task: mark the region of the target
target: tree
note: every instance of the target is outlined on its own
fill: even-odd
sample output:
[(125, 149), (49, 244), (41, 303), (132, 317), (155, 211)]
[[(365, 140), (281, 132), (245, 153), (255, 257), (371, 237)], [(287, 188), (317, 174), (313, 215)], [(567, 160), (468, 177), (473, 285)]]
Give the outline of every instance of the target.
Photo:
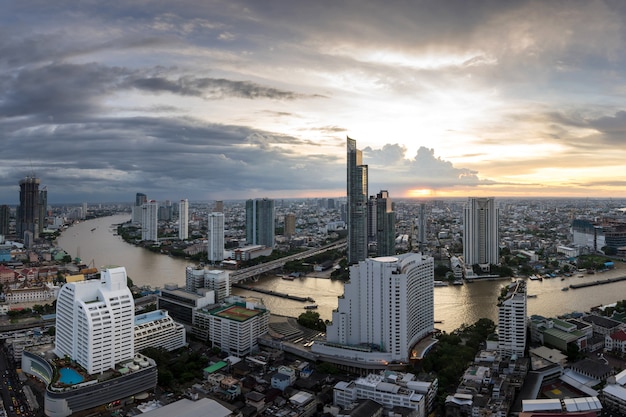
[(320, 317), (320, 315), (318, 312), (310, 311), (310, 310), (303, 313), (298, 317), (297, 322), (304, 327), (316, 330), (322, 331), (326, 331), (326, 326), (324, 322)]

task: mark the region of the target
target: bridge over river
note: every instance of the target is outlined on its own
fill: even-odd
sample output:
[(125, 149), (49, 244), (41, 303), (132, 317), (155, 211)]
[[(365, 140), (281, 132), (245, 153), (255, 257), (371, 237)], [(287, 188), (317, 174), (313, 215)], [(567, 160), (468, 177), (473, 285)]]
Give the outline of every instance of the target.
[(341, 249), (346, 248), (347, 244), (346, 238), (341, 240), (337, 241), (318, 248), (311, 249), (297, 254), (291, 255), (275, 260), (250, 267), (230, 272), (230, 277), (231, 283), (235, 284), (260, 275), (283, 267), (288, 261), (301, 260), (332, 250)]

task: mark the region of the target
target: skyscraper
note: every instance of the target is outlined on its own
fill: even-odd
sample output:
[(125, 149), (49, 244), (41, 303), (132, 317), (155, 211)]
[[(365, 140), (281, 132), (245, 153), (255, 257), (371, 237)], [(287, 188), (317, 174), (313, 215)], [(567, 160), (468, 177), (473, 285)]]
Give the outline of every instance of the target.
[(494, 198), (470, 198), (464, 210), (463, 256), (466, 265), (483, 264), (499, 264), (499, 213)]
[(217, 212), (222, 213), (224, 212), (224, 202), (221, 200), (216, 200), (215, 203), (213, 212)]
[(146, 194), (142, 193), (136, 193), (136, 197), (135, 204), (132, 208), (131, 218), (133, 223), (137, 224), (141, 224), (142, 220), (142, 206), (147, 202), (147, 198)]
[(207, 251), (207, 257), (210, 262), (217, 263), (224, 260), (224, 214), (217, 212), (213, 212), (208, 215)]
[(158, 203), (154, 200), (150, 200), (142, 205), (142, 218), (141, 222), (142, 228), (142, 240), (147, 241), (158, 241)]
[(0, 208), (0, 235), (4, 236), (5, 237), (9, 234), (10, 220), (10, 209), (8, 205), (1, 205)]
[(296, 217), (294, 213), (286, 213), (284, 219), (284, 236), (288, 238), (290, 238), (295, 235), (296, 227)]
[(339, 357), (344, 360), (384, 367), (387, 362), (395, 361), (404, 362), (409, 360), (412, 348), (417, 342), (434, 332), (434, 298), (433, 294), (434, 272), (434, 259), (417, 253), (408, 253), (396, 256), (369, 258), (350, 267), (350, 281), (344, 285), (344, 295), (338, 299), (338, 307), (332, 314), (332, 322), (327, 328), (327, 341), (313, 344), (313, 351), (326, 358)]
[(273, 249), (274, 245), (275, 223), (274, 208), (274, 200), (263, 198), (264, 199), (246, 200), (246, 239), (248, 244), (253, 245), (263, 245)]
[(182, 199), (179, 204), (179, 239), (184, 240), (188, 239), (188, 199)]
[(42, 235), (45, 228), (46, 228), (47, 210), (47, 187), (44, 186), (42, 190), (39, 191), (38, 206), (38, 233)]
[(368, 194), (368, 166), (362, 164), (362, 152), (356, 146), (356, 140), (348, 138), (347, 139), (347, 225), (348, 229), (347, 248), (347, 256), (348, 264), (353, 264), (358, 262), (367, 258), (368, 240), (367, 226), (368, 224), (367, 212)]
[(392, 203), (387, 190), (382, 190), (377, 194), (376, 201), (376, 231), (377, 253), (378, 256), (388, 256), (395, 255), (395, 214), (392, 208)]
[(19, 181), (20, 189), (20, 204), (17, 210), (17, 219), (16, 226), (18, 238), (23, 239), (25, 231), (28, 231), (32, 232), (35, 238), (38, 237), (39, 201), (39, 189), (40, 179), (33, 177), (27, 177)]
[(134, 301), (131, 293), (127, 286), (126, 270), (122, 267), (111, 267), (101, 270), (101, 279), (67, 283), (60, 290), (57, 301), (56, 314), (56, 337), (55, 354), (61, 358), (66, 355), (83, 367), (90, 374), (95, 374), (115, 368), (116, 363), (126, 360), (132, 360), (134, 356)]
[(526, 343), (527, 304), (526, 281), (519, 280), (519, 281), (512, 283), (508, 286), (506, 292), (501, 295), (498, 301), (498, 350), (504, 356), (509, 357), (513, 355), (520, 357), (524, 355)]

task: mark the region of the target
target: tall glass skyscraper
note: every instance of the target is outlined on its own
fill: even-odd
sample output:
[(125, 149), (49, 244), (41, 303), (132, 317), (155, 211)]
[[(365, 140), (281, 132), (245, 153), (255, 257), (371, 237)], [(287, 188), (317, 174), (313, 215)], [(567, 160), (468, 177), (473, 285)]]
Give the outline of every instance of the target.
[(395, 255), (395, 214), (392, 208), (392, 203), (387, 190), (381, 190), (376, 197), (376, 231), (377, 253), (378, 256), (388, 256)]
[(251, 199), (246, 201), (246, 239), (248, 244), (253, 245), (263, 245), (273, 249), (274, 245), (275, 225), (275, 204), (274, 200), (265, 198), (253, 200)]
[(368, 166), (362, 164), (362, 151), (356, 148), (356, 140), (347, 137), (347, 225), (348, 229), (347, 248), (347, 256), (348, 264), (354, 264), (367, 258), (368, 240), (368, 232), (367, 228), (368, 224), (367, 208), (368, 200)]
[(24, 232), (31, 231), (36, 238), (38, 236), (39, 204), (39, 189), (40, 179), (33, 177), (27, 177), (19, 181), (20, 189), (20, 204), (17, 210), (17, 222), (16, 226), (17, 230), (17, 235), (21, 240), (24, 236)]

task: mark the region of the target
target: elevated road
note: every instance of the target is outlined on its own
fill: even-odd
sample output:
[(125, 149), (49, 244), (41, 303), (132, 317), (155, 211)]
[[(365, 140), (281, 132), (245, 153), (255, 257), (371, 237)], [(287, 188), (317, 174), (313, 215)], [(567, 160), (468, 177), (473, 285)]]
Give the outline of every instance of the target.
[(346, 247), (347, 243), (346, 239), (343, 239), (321, 247), (308, 250), (297, 254), (291, 255), (275, 260), (239, 270), (232, 271), (229, 276), (231, 283), (238, 283), (245, 280), (283, 267), (287, 262), (297, 260), (302, 260), (331, 250), (342, 249)]

